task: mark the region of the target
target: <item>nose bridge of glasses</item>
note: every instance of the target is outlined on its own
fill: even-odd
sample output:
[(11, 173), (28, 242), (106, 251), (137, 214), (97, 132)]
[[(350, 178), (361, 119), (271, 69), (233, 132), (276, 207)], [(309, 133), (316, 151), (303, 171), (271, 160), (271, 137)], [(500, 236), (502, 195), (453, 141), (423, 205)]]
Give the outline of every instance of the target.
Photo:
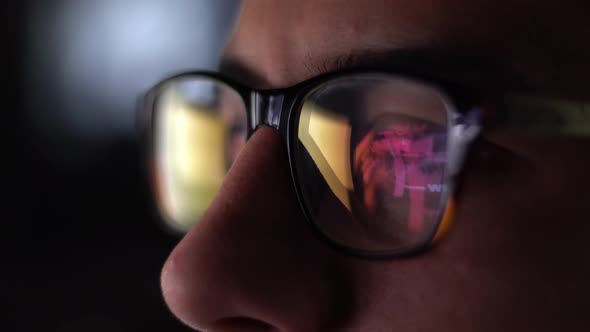
[(251, 117), (252, 130), (254, 130), (261, 125), (266, 125), (279, 130), (281, 115), (284, 103), (284, 96), (280, 94), (265, 93), (259, 92), (253, 92), (251, 108)]

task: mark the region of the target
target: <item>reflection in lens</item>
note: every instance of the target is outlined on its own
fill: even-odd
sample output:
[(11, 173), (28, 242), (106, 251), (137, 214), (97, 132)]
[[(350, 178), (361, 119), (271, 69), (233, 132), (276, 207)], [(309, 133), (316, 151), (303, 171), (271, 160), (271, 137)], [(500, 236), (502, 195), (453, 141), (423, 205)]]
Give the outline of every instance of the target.
[(219, 188), (226, 173), (236, 159), (246, 140), (246, 115), (245, 106), (240, 95), (227, 85), (208, 78), (193, 77), (180, 79), (165, 86), (158, 97), (155, 105), (154, 152), (154, 169), (156, 193), (160, 209), (169, 225), (174, 229), (186, 231), (197, 221), (210, 204)]
[(437, 90), (418, 82), (391, 76), (358, 75), (328, 82), (308, 95), (303, 104), (298, 124), (299, 144), (295, 152), (297, 176), (303, 202), (313, 221), (324, 234), (339, 244), (357, 249), (371, 251), (390, 251), (403, 250), (423, 244), (433, 236), (446, 203), (445, 171), (446, 167), (446, 100)]

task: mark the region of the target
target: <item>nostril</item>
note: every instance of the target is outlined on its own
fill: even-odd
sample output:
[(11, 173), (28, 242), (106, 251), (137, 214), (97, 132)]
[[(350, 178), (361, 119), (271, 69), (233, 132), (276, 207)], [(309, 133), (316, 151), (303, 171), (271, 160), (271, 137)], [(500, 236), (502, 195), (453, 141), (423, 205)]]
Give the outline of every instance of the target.
[(229, 332), (233, 331), (256, 332), (273, 332), (278, 331), (278, 329), (264, 322), (259, 320), (246, 317), (231, 317), (229, 318), (224, 318), (217, 321), (213, 325), (213, 331), (225, 331)]

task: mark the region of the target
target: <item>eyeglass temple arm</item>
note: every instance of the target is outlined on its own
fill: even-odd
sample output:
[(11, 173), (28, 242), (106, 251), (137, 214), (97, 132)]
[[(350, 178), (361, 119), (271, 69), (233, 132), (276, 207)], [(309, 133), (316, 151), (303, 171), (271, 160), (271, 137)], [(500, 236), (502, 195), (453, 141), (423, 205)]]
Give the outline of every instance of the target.
[(489, 112), (485, 112), (485, 105), (484, 108), (484, 117), (491, 117), (490, 121), (492, 126), (497, 129), (514, 130), (530, 133), (535, 133), (545, 135), (590, 137), (590, 100), (585, 102), (537, 97), (508, 95), (496, 106)]

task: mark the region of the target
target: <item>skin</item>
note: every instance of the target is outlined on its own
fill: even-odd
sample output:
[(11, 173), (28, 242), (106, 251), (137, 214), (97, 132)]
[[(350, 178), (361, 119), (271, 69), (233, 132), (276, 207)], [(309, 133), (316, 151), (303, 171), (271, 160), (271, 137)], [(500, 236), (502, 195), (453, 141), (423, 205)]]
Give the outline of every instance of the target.
[[(460, 182), (457, 217), (448, 235), (439, 244), (423, 254), (402, 259), (370, 260), (348, 257), (322, 242), (304, 220), (291, 182), (286, 147), (277, 132), (270, 128), (260, 128), (245, 146), (208, 211), (172, 252), (162, 271), (162, 291), (171, 311), (190, 327), (206, 331), (587, 331), (586, 314), (590, 297), (590, 262), (588, 210), (590, 181), (588, 139), (532, 136), (514, 132), (489, 131), (472, 149)], [(502, 71), (481, 68), (472, 85), (486, 91), (520, 90), (535, 94), (577, 98), (590, 97), (590, 27), (587, 23), (590, 7), (587, 2), (427, 0), (356, 1), (259, 1), (244, 1), (244, 8), (226, 54), (244, 63), (264, 80), (254, 82), (245, 77), (234, 77), (255, 88), (286, 87), (317, 75), (319, 70), (333, 70), (325, 61), (358, 49), (403, 49), (421, 47), (465, 51), (489, 57), (509, 75), (497, 74)], [(455, 73), (465, 78), (471, 73)]]

